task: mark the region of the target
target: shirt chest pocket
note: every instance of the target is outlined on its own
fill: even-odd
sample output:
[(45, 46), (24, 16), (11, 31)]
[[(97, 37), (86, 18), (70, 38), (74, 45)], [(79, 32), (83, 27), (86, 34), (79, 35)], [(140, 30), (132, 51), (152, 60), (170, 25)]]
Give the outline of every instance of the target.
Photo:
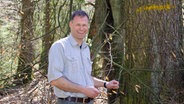
[(79, 65), (78, 61), (76, 57), (66, 56), (65, 61), (65, 67), (67, 70), (67, 71), (71, 72), (69, 71), (73, 72), (77, 71), (79, 69)]

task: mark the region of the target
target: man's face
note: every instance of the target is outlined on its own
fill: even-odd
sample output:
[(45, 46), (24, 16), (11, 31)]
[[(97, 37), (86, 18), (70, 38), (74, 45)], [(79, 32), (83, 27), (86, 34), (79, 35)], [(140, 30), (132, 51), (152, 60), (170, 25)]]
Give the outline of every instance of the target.
[(76, 39), (78, 40), (76, 41), (82, 41), (85, 37), (88, 31), (88, 27), (89, 23), (88, 25), (89, 21), (88, 18), (86, 16), (82, 17), (81, 16), (78, 16), (74, 17), (74, 19), (72, 21), (71, 20), (69, 24), (71, 31), (72, 36)]

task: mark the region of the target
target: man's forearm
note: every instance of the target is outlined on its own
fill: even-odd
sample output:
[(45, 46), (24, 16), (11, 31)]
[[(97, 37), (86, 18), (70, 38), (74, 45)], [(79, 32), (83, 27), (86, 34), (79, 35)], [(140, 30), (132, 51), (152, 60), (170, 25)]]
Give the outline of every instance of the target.
[(94, 98), (100, 94), (100, 92), (95, 87), (91, 86), (83, 86), (72, 82), (63, 77), (61, 77), (55, 80), (51, 81), (51, 85), (52, 85), (64, 91), (71, 92), (82, 93), (89, 97)]
[(94, 85), (96, 87), (104, 87), (104, 84), (106, 81), (93, 77)]
[(77, 92), (82, 93), (84, 87), (75, 83), (72, 82), (63, 77), (61, 77), (55, 80), (51, 81), (51, 85), (55, 86), (60, 89), (64, 91), (71, 92)]

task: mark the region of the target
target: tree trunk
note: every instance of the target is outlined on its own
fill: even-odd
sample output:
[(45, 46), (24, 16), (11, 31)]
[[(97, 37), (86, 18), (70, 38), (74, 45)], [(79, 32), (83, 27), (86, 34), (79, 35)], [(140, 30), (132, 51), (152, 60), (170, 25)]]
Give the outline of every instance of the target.
[(41, 58), (41, 62), (39, 66), (40, 66), (40, 69), (43, 69), (45, 75), (47, 73), (48, 63), (47, 65), (48, 61), (48, 55), (49, 49), (51, 45), (53, 42), (53, 37), (50, 33), (51, 29), (51, 25), (50, 20), (51, 22), (50, 15), (51, 11), (50, 7), (51, 9), (50, 4), (50, 0), (44, 0), (46, 1), (45, 4), (46, 2), (45, 10), (44, 14), (45, 12), (45, 20), (44, 18), (45, 22), (45, 29), (44, 31), (45, 35), (42, 40), (42, 49)]
[[(116, 64), (123, 65), (124, 54), (125, 50), (123, 49), (125, 49), (124, 45), (125, 41), (125, 31), (124, 27), (125, 21), (124, 11), (125, 13), (124, 6), (124, 0), (111, 0), (109, 1), (112, 13), (112, 20), (109, 21), (113, 21), (113, 32), (111, 33), (112, 37), (111, 48), (111, 53), (109, 52), (111, 55), (111, 61), (115, 62)], [(122, 69), (116, 66), (113, 66), (114, 70), (114, 72), (109, 75), (110, 78), (108, 79), (115, 79), (119, 81), (120, 83), (120, 87), (118, 91), (117, 89), (117, 93), (115, 93), (111, 96), (109, 96), (109, 104), (112, 104), (110, 103), (114, 102), (118, 103), (123, 104), (123, 100), (122, 100), (124, 96), (120, 93), (123, 92), (124, 92), (124, 84), (122, 83), (124, 79), (124, 77), (122, 77), (123, 72)], [(118, 96), (119, 94), (119, 98)]]
[[(93, 53), (98, 53), (101, 48), (101, 59), (103, 63), (103, 67), (102, 67), (105, 72), (108, 79), (119, 79), (120, 83), (120, 88), (118, 93), (118, 97), (122, 91), (124, 94), (124, 98), (122, 95), (120, 99), (116, 99), (117, 95), (112, 92), (114, 91), (109, 91), (109, 103), (131, 104), (158, 103), (162, 103), (165, 101), (170, 104), (173, 100), (175, 104), (179, 98), (174, 98), (176, 97), (171, 95), (177, 95), (177, 91), (181, 91), (183, 82), (182, 77), (183, 71), (179, 71), (179, 69), (183, 68), (183, 62), (181, 49), (182, 37), (181, 30), (182, 26), (181, 15), (181, 1), (174, 1), (170, 0), (168, 4), (168, 2), (158, 0), (154, 1), (147, 1), (145, 0), (141, 1), (131, 0), (127, 1), (119, 0), (96, 0), (95, 17), (94, 27), (93, 31), (97, 31), (98, 35), (93, 37), (99, 37), (93, 41), (92, 48)], [(121, 71), (121, 68), (116, 67), (113, 63), (116, 63), (127, 69)], [(172, 100), (166, 99), (168, 98), (172, 98)], [(134, 71), (138, 69), (142, 70)], [(149, 95), (150, 99), (147, 99)]]
[[(182, 6), (181, 1), (177, 0), (177, 1), (170, 0), (169, 4), (171, 8), (170, 9), (168, 12), (163, 13), (164, 15), (160, 18), (162, 22), (162, 25), (161, 25), (165, 30), (163, 34), (159, 34), (164, 38), (158, 38), (159, 42), (160, 42), (159, 46), (161, 47), (161, 61), (162, 69), (164, 69), (164, 71), (162, 75), (163, 79), (162, 84), (162, 89), (165, 86), (169, 87), (165, 91), (161, 92), (161, 95), (165, 96), (164, 99), (164, 100), (168, 100), (168, 103), (181, 103), (181, 100), (183, 103), (183, 100), (180, 99), (178, 92), (182, 92), (183, 87), (182, 84), (184, 81), (182, 78), (183, 71), (178, 71), (183, 68), (184, 62), (182, 56), (183, 58), (183, 55), (181, 51), (182, 49), (182, 32), (181, 34), (182, 26), (182, 18), (181, 20), (182, 14)], [(167, 97), (173, 99), (167, 99)], [(167, 25), (163, 24), (166, 23), (167, 23)]]
[[(182, 85), (181, 86), (182, 78), (181, 80), (182, 75), (180, 70), (183, 66), (183, 62), (181, 48), (182, 38), (181, 30), (182, 26), (181, 15), (181, 1), (175, 1), (171, 0), (167, 2), (158, 0), (156, 1), (143, 1), (139, 2), (134, 0), (129, 2), (133, 4), (132, 8), (136, 7), (135, 11), (137, 20), (136, 18), (133, 22), (135, 26), (132, 25), (133, 29), (139, 30), (136, 32), (137, 36), (141, 36), (147, 37), (150, 42), (148, 41), (143, 44), (147, 45), (152, 47), (150, 48), (151, 52), (147, 51), (146, 53), (148, 54), (150, 67), (152, 71), (151, 72), (151, 85), (152, 91), (150, 101), (153, 103), (164, 103), (162, 102), (171, 103), (178, 103), (179, 100), (174, 96), (178, 96), (177, 94)], [(131, 10), (128, 11), (133, 14), (135, 13), (131, 12)], [(142, 27), (143, 31), (138, 27)], [(143, 38), (145, 39), (140, 41), (143, 41), (147, 38)], [(172, 98), (171, 100), (167, 98)]]
[(103, 47), (104, 43), (103, 45), (103, 37), (102, 39), (104, 27), (106, 15), (106, 0), (96, 0), (95, 3), (95, 10), (92, 21), (89, 32), (89, 36), (87, 36), (91, 39), (91, 43), (92, 45), (90, 49), (91, 49), (91, 57), (93, 61), (93, 72), (92, 74), (101, 78), (105, 77), (104, 76), (104, 70), (100, 70), (102, 69), (102, 66), (99, 66), (100, 63), (101, 65), (103, 61), (99, 61), (102, 59), (102, 53), (100, 52), (102, 47)]
[(23, 84), (27, 83), (32, 80), (32, 72), (34, 57), (34, 52), (33, 45), (31, 40), (32, 40), (34, 36), (33, 35), (33, 18), (34, 6), (32, 0), (22, 0), (22, 11), (21, 28), (21, 38), (19, 48), (20, 46), (20, 52), (19, 56), (17, 74), (15, 78), (17, 80), (16, 83), (19, 84)]
[[(100, 76), (98, 77), (104, 77), (104, 80), (107, 76), (110, 80), (115, 78), (116, 74), (112, 64), (113, 59), (112, 58), (112, 48), (111, 44), (112, 40), (110, 39), (112, 35), (113, 30), (114, 31), (112, 27), (113, 27), (113, 18), (111, 9), (109, 0), (96, 0), (95, 11), (92, 23), (90, 30), (90, 34), (89, 36), (92, 40), (92, 48), (91, 46), (92, 59), (96, 59), (94, 61), (93, 68), (99, 68), (98, 64), (95, 64), (95, 62), (102, 62), (99, 64), (103, 64), (102, 67), (103, 71), (97, 72)], [(117, 95), (111, 92), (113, 91), (109, 91), (108, 92), (113, 94), (111, 95), (109, 95), (109, 102), (112, 103), (111, 101), (115, 102), (114, 101), (116, 96)], [(100, 54), (100, 57), (95, 57), (98, 56), (99, 56)], [(107, 60), (107, 58), (109, 59), (111, 60)], [(101, 74), (102, 72), (103, 74), (103, 75)], [(104, 75), (105, 72), (105, 76)]]

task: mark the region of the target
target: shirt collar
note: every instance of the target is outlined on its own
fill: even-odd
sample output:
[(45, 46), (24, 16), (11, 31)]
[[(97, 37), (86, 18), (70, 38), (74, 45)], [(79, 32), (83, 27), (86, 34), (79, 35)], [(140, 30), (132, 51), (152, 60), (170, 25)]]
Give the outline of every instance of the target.
[[(71, 34), (69, 36), (69, 40), (72, 46), (79, 46), (80, 47), (77, 42)], [(87, 46), (87, 44), (84, 40), (82, 43), (82, 48), (86, 48)]]

